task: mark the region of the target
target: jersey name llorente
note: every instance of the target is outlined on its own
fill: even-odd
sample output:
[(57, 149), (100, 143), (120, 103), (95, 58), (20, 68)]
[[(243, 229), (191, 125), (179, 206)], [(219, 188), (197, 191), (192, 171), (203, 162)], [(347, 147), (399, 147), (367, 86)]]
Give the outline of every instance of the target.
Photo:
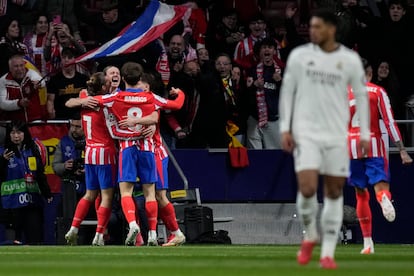
[[(294, 49), (289, 57), (282, 85), (280, 109), (280, 116), (281, 132), (291, 131), (295, 137), (316, 137), (320, 141), (343, 143), (347, 139), (349, 114), (347, 85), (352, 85), (357, 93), (358, 100), (364, 105), (368, 105), (367, 93), (365, 86), (364, 73), (361, 60), (356, 53), (341, 45), (333, 52), (324, 52), (319, 46), (310, 43)], [(365, 116), (363, 135), (367, 140), (369, 136), (368, 121), (368, 110), (365, 110)]]
[(349, 143), (350, 155), (352, 159), (360, 159), (366, 157), (387, 157), (385, 146), (382, 137), (382, 133), (380, 125), (381, 121), (382, 120), (392, 141), (396, 142), (401, 141), (401, 137), (400, 132), (394, 118), (389, 99), (386, 92), (383, 88), (371, 83), (367, 83), (369, 98), (370, 122), (371, 137), (370, 138), (370, 150), (367, 154), (363, 154), (357, 147), (360, 139), (360, 132), (358, 112), (355, 105), (355, 101), (352, 89), (349, 92), (349, 103), (351, 118), (349, 125)]
[[(117, 157), (116, 154), (116, 150), (114, 142), (109, 133), (107, 128), (102, 108), (96, 110), (88, 109), (82, 109), (81, 113), (82, 123), (82, 127), (84, 131), (86, 144), (85, 149), (85, 164), (94, 165), (103, 165), (116, 164)], [(87, 94), (86, 90), (82, 90), (80, 93), (80, 98), (86, 98)]]

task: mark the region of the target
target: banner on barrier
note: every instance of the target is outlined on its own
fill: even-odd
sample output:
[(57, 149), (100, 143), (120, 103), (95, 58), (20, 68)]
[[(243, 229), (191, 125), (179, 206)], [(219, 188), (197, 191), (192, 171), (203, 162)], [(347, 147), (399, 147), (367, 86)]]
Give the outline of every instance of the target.
[(30, 126), (30, 130), (32, 137), (40, 140), (46, 149), (46, 156), (45, 173), (52, 193), (61, 193), (61, 180), (59, 176), (55, 175), (53, 170), (52, 165), (54, 159), (54, 155), (57, 146), (60, 140), (63, 136), (68, 134), (68, 125), (65, 123), (49, 123), (45, 124), (37, 124)]

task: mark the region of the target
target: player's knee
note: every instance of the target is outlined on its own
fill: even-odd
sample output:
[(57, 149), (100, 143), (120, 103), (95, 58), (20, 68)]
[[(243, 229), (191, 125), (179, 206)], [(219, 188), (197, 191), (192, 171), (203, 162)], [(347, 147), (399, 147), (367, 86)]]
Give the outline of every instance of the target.
[(95, 200), (97, 196), (97, 195), (96, 191), (94, 194), (94, 191), (87, 190), (87, 192), (85, 194), (83, 198), (86, 200), (91, 201), (91, 202)]
[(316, 191), (316, 189), (310, 187), (306, 187), (301, 189), (301, 193), (305, 198), (309, 198), (315, 195)]
[(330, 189), (325, 192), (325, 196), (330, 199), (336, 199), (342, 196), (343, 192), (342, 189)]

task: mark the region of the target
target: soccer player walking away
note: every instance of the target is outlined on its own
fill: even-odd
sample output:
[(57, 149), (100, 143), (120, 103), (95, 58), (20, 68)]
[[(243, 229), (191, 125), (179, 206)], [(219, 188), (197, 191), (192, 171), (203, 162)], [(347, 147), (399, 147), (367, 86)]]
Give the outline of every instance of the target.
[(360, 254), (374, 254), (374, 244), (372, 238), (372, 219), (371, 210), (369, 205), (370, 195), (367, 187), (373, 186), (376, 194), (377, 201), (381, 206), (383, 214), (387, 221), (391, 222), (395, 220), (396, 215), (395, 210), (391, 201), (391, 195), (389, 187), (389, 172), (386, 148), (382, 135), (380, 125), (382, 119), (389, 135), (399, 150), (401, 159), (403, 164), (411, 164), (412, 160), (405, 149), (398, 127), (394, 119), (389, 99), (385, 90), (381, 87), (371, 83), (372, 75), (372, 68), (367, 60), (363, 60), (367, 83), (370, 111), (371, 147), (370, 151), (365, 154), (358, 150), (356, 146), (360, 138), (360, 132), (358, 112), (355, 107), (354, 95), (352, 90), (349, 91), (349, 103), (351, 115), (351, 120), (349, 126), (349, 147), (351, 159), (351, 172), (349, 183), (355, 187), (357, 203), (356, 210), (364, 241), (364, 246)]
[(310, 33), (311, 43), (299, 47), (292, 51), (288, 59), (285, 75), (282, 83), (280, 105), (280, 125), (282, 148), (288, 152), (293, 152), (299, 190), (296, 203), (299, 215), (305, 231), (304, 239), (297, 255), (297, 260), (300, 265), (305, 265), (310, 262), (313, 249), (319, 238), (316, 219), (318, 209), (317, 194), (318, 178), (319, 174), (323, 175), (324, 191), (324, 204), (321, 216), (321, 247), (320, 266), (325, 269), (333, 269), (337, 268), (334, 258), (335, 251), (343, 216), (343, 186), (348, 175), (350, 163), (347, 144), (347, 131), (349, 119), (349, 112), (347, 86), (351, 85), (354, 90), (355, 99), (359, 114), (361, 138), (358, 145), (361, 151), (368, 152), (370, 135), (369, 124), (368, 99), (362, 63), (358, 55), (337, 42), (335, 38), (337, 23), (337, 18), (332, 12), (325, 10), (318, 10), (312, 15), (310, 23)]

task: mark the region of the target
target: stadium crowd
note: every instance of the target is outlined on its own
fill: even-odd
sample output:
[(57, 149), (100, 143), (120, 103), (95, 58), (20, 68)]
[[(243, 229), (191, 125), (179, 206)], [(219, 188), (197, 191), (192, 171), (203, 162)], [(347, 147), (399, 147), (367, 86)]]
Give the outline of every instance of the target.
[[(281, 24), (275, 24), (264, 15), (265, 1), (163, 1), (169, 4), (191, 6), (191, 12), (159, 38), (134, 53), (101, 58), (80, 63), (74, 63), (75, 59), (91, 49), (104, 44), (112, 39), (145, 10), (148, 1), (20, 1), (1, 1), (0, 14), (0, 76), (0, 121), (18, 120), (29, 123), (36, 120), (65, 120), (74, 119), (80, 109), (66, 107), (68, 100), (79, 97), (80, 92), (87, 87), (89, 77), (102, 70), (112, 84), (111, 90), (137, 89), (134, 85), (122, 83), (119, 70), (128, 62), (132, 61), (140, 64), (146, 72), (148, 85), (154, 93), (167, 98), (169, 91), (178, 88), (186, 95), (182, 109), (161, 111), (159, 130), (166, 144), (171, 148), (227, 148), (230, 140), (228, 129), (235, 124), (238, 129), (235, 135), (246, 147), (253, 149), (280, 149), (279, 116), (279, 94), (288, 55), (292, 49), (308, 40), (299, 30), (298, 26), (306, 23), (308, 19), (300, 19), (308, 12), (299, 9), (296, 1), (286, 5)], [(353, 0), (344, 0), (339, 3), (314, 1), (317, 6), (331, 5), (339, 18), (338, 40), (374, 64), (372, 82), (385, 88), (391, 101), (396, 119), (407, 119), (406, 104), (410, 99), (414, 82), (410, 75), (410, 67), (414, 60), (413, 46), (409, 31), (413, 24), (407, 3), (403, 0), (393, 0), (380, 2), (375, 6)], [(130, 221), (130, 230), (135, 228), (135, 212)], [(62, 168), (74, 166), (61, 159)], [(402, 126), (402, 134), (408, 137), (408, 131)], [(27, 68), (28, 59), (36, 68)], [(88, 208), (93, 200), (86, 196)], [(136, 232), (128, 244), (135, 243)]]
[[(280, 24), (269, 21), (260, 11), (266, 7), (264, 1), (213, 1), (164, 1), (169, 4), (186, 5), (192, 8), (191, 14), (158, 39), (135, 53), (114, 57), (108, 57), (68, 66), (79, 55), (114, 38), (125, 26), (139, 16), (145, 8), (146, 1), (106, 1), (67, 1), (63, 4), (57, 1), (8, 1), (0, 10), (1, 32), (0, 50), (3, 56), (0, 67), (1, 120), (22, 119), (29, 121), (44, 119), (69, 119), (71, 114), (64, 106), (64, 102), (71, 97), (77, 97), (81, 89), (86, 87), (87, 76), (109, 65), (120, 67), (127, 61), (137, 61), (155, 77), (154, 92), (164, 96), (171, 86), (181, 88), (187, 96), (184, 106), (181, 110), (173, 112), (165, 111), (162, 116), (161, 132), (168, 145), (173, 148), (219, 148), (228, 146), (229, 138), (226, 130), (229, 120), (239, 127), (236, 137), (249, 148), (259, 149), (264, 148), (271, 149), (280, 148), (277, 129), (279, 92), (286, 60), (290, 50), (307, 41), (306, 35), (301, 35), (297, 29), (307, 11), (299, 11), (297, 2), (288, 3)], [(343, 44), (357, 51), (374, 65), (374, 83), (384, 87), (388, 93), (397, 119), (407, 119), (406, 102), (411, 98), (413, 82), (409, 69), (414, 57), (409, 31), (412, 25), (412, 18), (405, 0), (382, 1), (375, 7), (353, 0), (345, 0), (335, 6), (340, 22), (338, 38)], [(39, 86), (33, 82), (17, 79), (8, 58), (16, 54), (28, 56), (40, 72), (42, 82), (47, 88), (47, 103), (42, 106), (37, 98)], [(20, 86), (28, 95), (15, 95), (12, 90)], [(330, 2), (316, 1), (314, 5), (334, 5)]]

